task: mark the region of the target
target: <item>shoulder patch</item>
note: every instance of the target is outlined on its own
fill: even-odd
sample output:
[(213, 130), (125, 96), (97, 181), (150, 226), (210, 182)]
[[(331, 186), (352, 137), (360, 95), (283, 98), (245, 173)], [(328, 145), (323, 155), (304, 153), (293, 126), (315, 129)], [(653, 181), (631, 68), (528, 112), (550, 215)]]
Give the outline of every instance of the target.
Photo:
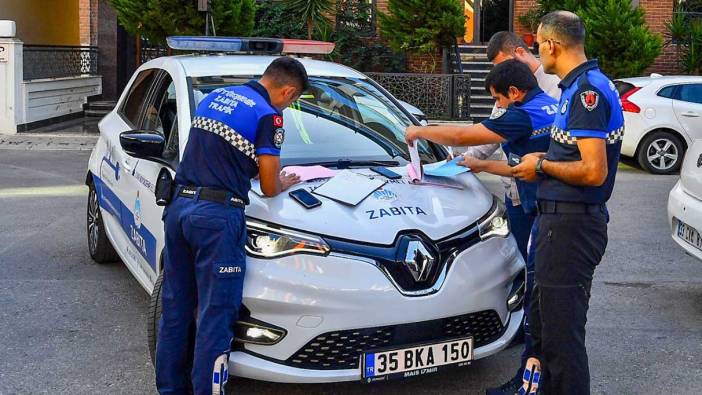
[(583, 105), (588, 111), (592, 111), (598, 106), (599, 102), (599, 94), (591, 89), (580, 94), (580, 98)]
[(273, 115), (273, 126), (277, 128), (282, 128), (283, 126), (283, 117), (279, 115)]
[(507, 111), (506, 109), (502, 108), (498, 108), (490, 115), (490, 119), (492, 120), (497, 119), (503, 116)]
[(569, 101), (567, 98), (563, 103), (563, 104), (560, 110), (561, 115), (565, 114), (567, 110), (569, 102)]
[(273, 142), (276, 148), (280, 149), (282, 146), (284, 142), (285, 138), (285, 132), (283, 128), (277, 128), (274, 132), (273, 138)]

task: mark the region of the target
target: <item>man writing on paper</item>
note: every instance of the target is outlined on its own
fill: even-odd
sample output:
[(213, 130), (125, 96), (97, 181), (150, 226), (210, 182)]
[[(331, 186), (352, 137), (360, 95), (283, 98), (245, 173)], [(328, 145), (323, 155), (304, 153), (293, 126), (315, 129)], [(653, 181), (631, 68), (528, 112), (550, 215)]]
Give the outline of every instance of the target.
[[(173, 200), (164, 212), (165, 234), (164, 270), (162, 294), (162, 312), (156, 349), (156, 383), (159, 394), (223, 394), (228, 377), (228, 357), (241, 305), (246, 267), (246, 220), (244, 212), (253, 176), (260, 175), (261, 189), (266, 196), (275, 196), (300, 180), (297, 176), (281, 174), (279, 157), (284, 140), (282, 111), (296, 101), (309, 84), (304, 66), (294, 58), (280, 57), (271, 63), (258, 81), (253, 80), (239, 86), (216, 89), (202, 100), (195, 112), (186, 148), (174, 178), (178, 185)], [(192, 354), (189, 343), (192, 330), (196, 334)], [(233, 106), (224, 108), (216, 102), (232, 102)]]

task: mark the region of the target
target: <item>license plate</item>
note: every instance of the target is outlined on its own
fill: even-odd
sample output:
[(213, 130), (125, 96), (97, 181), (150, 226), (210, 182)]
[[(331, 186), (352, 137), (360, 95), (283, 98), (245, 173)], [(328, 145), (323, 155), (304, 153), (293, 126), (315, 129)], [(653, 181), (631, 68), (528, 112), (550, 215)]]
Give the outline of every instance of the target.
[(415, 346), (402, 349), (370, 352), (362, 354), (363, 370), (363, 380), (367, 383), (394, 378), (403, 378), (437, 372), (440, 368), (452, 365), (465, 366), (473, 360), (474, 348), (473, 338), (469, 337), (438, 343)]
[(702, 237), (698, 231), (694, 228), (677, 219), (677, 236), (698, 249), (702, 250)]

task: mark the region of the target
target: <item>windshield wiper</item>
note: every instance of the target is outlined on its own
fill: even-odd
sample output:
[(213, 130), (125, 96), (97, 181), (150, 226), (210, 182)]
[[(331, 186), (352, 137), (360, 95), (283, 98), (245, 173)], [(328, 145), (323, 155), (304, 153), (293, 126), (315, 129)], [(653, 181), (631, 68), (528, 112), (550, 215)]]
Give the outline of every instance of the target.
[(353, 166), (373, 166), (390, 167), (399, 166), (399, 162), (390, 160), (360, 160), (342, 159), (338, 159), (340, 160), (332, 161), (315, 162), (300, 164), (301, 165), (312, 166), (316, 165), (328, 167), (334, 167), (338, 169), (347, 169)]

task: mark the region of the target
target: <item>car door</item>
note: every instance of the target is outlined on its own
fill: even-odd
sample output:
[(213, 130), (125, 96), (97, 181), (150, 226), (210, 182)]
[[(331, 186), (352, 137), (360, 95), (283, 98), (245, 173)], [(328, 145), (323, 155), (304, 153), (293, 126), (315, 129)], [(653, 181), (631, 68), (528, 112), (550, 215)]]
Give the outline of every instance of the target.
[(132, 214), (132, 221), (125, 221), (125, 226), (132, 242), (134, 269), (147, 277), (150, 285), (156, 280), (159, 270), (161, 252), (164, 245), (164, 228), (162, 220), (163, 207), (156, 205), (155, 190), (158, 178), (162, 171), (173, 174), (179, 159), (178, 107), (183, 104), (173, 78), (166, 70), (161, 70), (155, 77), (143, 108), (143, 117), (142, 130), (155, 131), (164, 136), (166, 143), (160, 157), (153, 160), (141, 159), (136, 160), (129, 176), (130, 189), (132, 193), (128, 200)]
[(684, 84), (679, 86), (674, 94), (673, 107), (676, 117), (684, 130), (688, 137), (688, 143), (692, 140), (702, 138), (702, 84)]
[(139, 129), (143, 122), (143, 107), (158, 71), (154, 69), (147, 69), (141, 71), (134, 76), (116, 110), (110, 113), (101, 121), (99, 125), (103, 147), (98, 147), (100, 154), (98, 170), (94, 180), (99, 197), (106, 229), (113, 244), (129, 268), (135, 264), (130, 256), (133, 251), (128, 225), (132, 214), (124, 205), (132, 195), (134, 186), (129, 177), (133, 168), (136, 164), (136, 160), (122, 151), (120, 143), (120, 136), (122, 132)]

